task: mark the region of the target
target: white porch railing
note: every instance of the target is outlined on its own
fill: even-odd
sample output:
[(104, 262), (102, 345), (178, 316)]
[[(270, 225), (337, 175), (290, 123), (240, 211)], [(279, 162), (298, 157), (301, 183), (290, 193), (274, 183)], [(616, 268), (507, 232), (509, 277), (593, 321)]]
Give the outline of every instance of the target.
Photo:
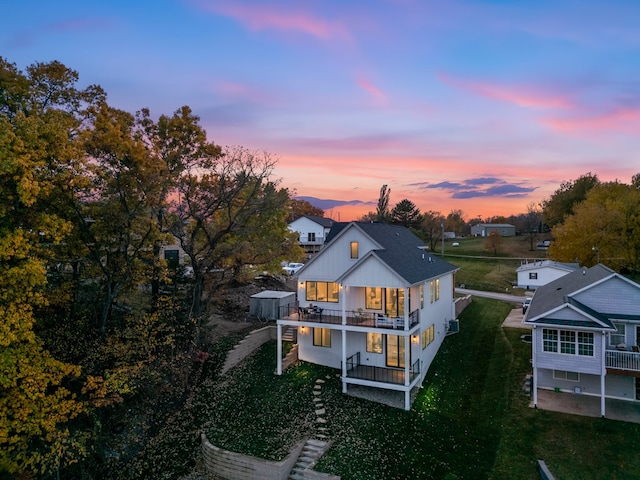
[(621, 370), (636, 371), (640, 371), (640, 353), (614, 350), (606, 350), (606, 367), (609, 368)]

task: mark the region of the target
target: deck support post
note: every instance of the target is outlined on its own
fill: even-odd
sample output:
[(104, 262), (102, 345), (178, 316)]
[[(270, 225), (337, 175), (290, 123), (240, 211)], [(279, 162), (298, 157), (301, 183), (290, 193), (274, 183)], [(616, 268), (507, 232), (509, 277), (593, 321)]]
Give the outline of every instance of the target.
[(278, 322), (277, 327), (277, 367), (276, 374), (281, 376), (282, 372), (282, 326)]

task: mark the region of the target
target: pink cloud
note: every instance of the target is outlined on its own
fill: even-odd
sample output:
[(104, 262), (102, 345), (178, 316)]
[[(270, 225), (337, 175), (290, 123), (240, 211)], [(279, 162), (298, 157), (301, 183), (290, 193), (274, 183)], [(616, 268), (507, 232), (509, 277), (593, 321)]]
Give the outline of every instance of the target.
[(487, 83), (475, 82), (458, 79), (442, 73), (437, 75), (442, 82), (452, 87), (468, 91), (484, 97), (503, 101), (515, 104), (522, 107), (543, 109), (556, 108), (569, 108), (573, 106), (572, 102), (566, 97), (561, 95), (552, 95), (530, 89), (518, 87), (506, 87)]
[(620, 108), (605, 114), (588, 117), (587, 116), (563, 119), (558, 118), (554, 119), (547, 119), (542, 122), (555, 130), (563, 132), (591, 132), (596, 131), (607, 132), (616, 131), (626, 133), (636, 133), (640, 127), (640, 109), (636, 108)]
[(340, 24), (336, 22), (328, 22), (320, 18), (315, 17), (301, 10), (297, 10), (291, 5), (284, 7), (277, 7), (272, 4), (266, 5), (261, 3), (249, 4), (239, 4), (235, 2), (209, 2), (202, 0), (197, 3), (200, 7), (235, 19), (251, 30), (256, 31), (270, 30), (303, 33), (324, 40), (336, 38), (349, 38), (346, 29)]
[(387, 99), (386, 95), (377, 87), (363, 77), (359, 77), (357, 80), (357, 85), (370, 94), (371, 94), (374, 99), (379, 103), (386, 103)]
[(271, 103), (272, 99), (270, 96), (250, 86), (235, 82), (222, 81), (216, 83), (215, 87), (216, 91), (227, 97), (231, 97), (237, 99), (249, 101), (253, 103), (263, 104), (267, 104)]

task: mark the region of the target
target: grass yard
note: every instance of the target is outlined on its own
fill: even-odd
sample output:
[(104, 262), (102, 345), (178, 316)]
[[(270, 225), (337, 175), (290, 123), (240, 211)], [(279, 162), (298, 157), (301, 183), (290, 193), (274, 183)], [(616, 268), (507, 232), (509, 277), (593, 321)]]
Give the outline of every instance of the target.
[(204, 431), (212, 443), (227, 449), (275, 460), (283, 459), (291, 446), (314, 431), (315, 410), (312, 390), (318, 377), (325, 380), (322, 391), (333, 446), (316, 466), (317, 470), (339, 475), (345, 480), (368, 479), (445, 479), (538, 480), (536, 459), (544, 459), (558, 479), (640, 479), (640, 425), (534, 410), (528, 407), (529, 397), (522, 393), (524, 375), (529, 372), (530, 345), (519, 341), (523, 330), (499, 327), (512, 306), (493, 300), (476, 298), (460, 317), (460, 333), (446, 339), (410, 412), (342, 395), (337, 370), (303, 363), (298, 364), (279, 377), (274, 375), (276, 348), (275, 342), (269, 342), (241, 365), (223, 377), (218, 377), (213, 368), (204, 378), (192, 400), (172, 423), (148, 446), (144, 456), (135, 466), (140, 478), (178, 478), (194, 470), (198, 460), (198, 432)]

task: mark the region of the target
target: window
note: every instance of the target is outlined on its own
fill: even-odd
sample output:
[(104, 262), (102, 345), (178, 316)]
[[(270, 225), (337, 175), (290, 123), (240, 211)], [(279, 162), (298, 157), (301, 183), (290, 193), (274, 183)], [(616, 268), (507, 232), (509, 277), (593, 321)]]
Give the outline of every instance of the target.
[(434, 339), (434, 325), (430, 325), (427, 329), (423, 331), (421, 335), (422, 345), (422, 349), (425, 349)]
[(610, 345), (613, 346), (623, 343), (625, 343), (626, 331), (626, 325), (622, 323), (615, 323), (614, 321), (614, 326), (617, 328), (617, 332), (612, 332), (610, 335)]
[(357, 242), (351, 242), (350, 245), (350, 258), (355, 259), (359, 258), (359, 243)]
[(576, 382), (579, 381), (579, 373), (560, 370), (554, 370), (553, 373), (553, 378), (556, 379), (574, 381)]
[(543, 351), (560, 353), (572, 355), (589, 356), (594, 356), (594, 334), (591, 332), (578, 332), (565, 330), (543, 329)]
[(560, 331), (560, 352), (567, 354), (575, 354), (575, 350), (576, 344), (575, 345), (576, 332), (572, 331)]
[(421, 284), (420, 287), (420, 308), (423, 309), (424, 307), (424, 284)]
[(307, 236), (307, 240), (310, 242), (315, 242), (316, 238), (316, 236), (315, 232), (309, 232)]
[(385, 291), (385, 314), (390, 317), (400, 317), (404, 316), (404, 289), (387, 288)]
[(393, 367), (404, 368), (405, 364), (405, 360), (404, 337), (396, 335), (386, 335), (387, 356), (386, 359), (387, 366)]
[(558, 335), (557, 330), (543, 329), (543, 351), (550, 352), (558, 352)]
[(365, 287), (365, 305), (367, 309), (382, 310), (382, 288), (378, 287)]
[(175, 249), (168, 249), (164, 251), (164, 257), (167, 262), (168, 266), (171, 268), (177, 268), (179, 264), (179, 250)]
[(383, 353), (382, 334), (378, 333), (367, 333), (367, 340), (366, 351), (373, 353)]
[(530, 272), (529, 275), (529, 279), (533, 280), (537, 280), (538, 278), (538, 273), (536, 272)]
[(313, 345), (316, 346), (326, 347), (331, 348), (331, 330), (326, 328), (313, 328)]
[(313, 301), (328, 302), (337, 303), (339, 300), (339, 285), (334, 282), (324, 282), (306, 281), (306, 301)]
[(589, 332), (578, 332), (578, 355), (587, 356), (594, 356), (594, 337), (593, 333)]
[(440, 287), (439, 280), (440, 279), (436, 279), (436, 280), (430, 282), (430, 302), (432, 303), (435, 301), (439, 300)]

